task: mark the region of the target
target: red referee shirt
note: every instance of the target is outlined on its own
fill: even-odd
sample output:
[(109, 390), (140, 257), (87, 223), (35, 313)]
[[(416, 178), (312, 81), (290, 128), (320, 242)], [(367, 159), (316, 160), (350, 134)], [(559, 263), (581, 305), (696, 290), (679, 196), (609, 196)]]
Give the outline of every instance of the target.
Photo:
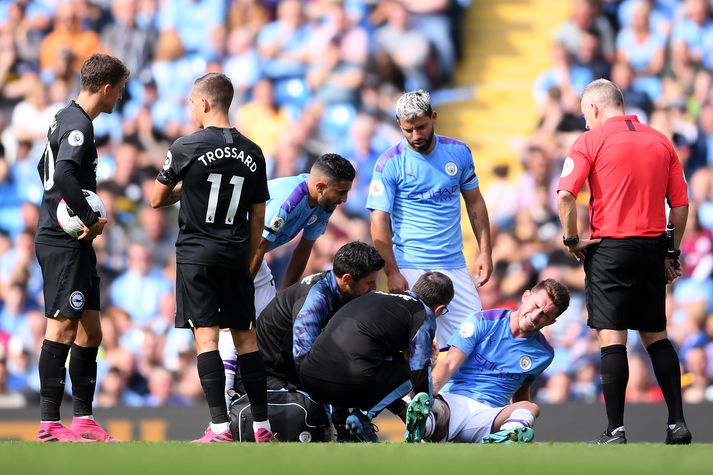
[(591, 238), (611, 237), (616, 238), (657, 236), (664, 232), (666, 223), (665, 204), (667, 198), (671, 207), (688, 205), (687, 188), (680, 162), (669, 140), (662, 134), (650, 127), (639, 122), (635, 115), (614, 117), (608, 120), (600, 127), (582, 134), (572, 146), (564, 163), (557, 190), (567, 190), (576, 197), (586, 179), (590, 192), (590, 210)]

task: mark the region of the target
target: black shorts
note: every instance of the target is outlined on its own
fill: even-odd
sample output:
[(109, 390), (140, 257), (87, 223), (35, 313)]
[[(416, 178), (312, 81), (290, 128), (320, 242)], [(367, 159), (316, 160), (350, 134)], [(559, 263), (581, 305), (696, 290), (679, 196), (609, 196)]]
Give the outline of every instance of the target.
[(584, 264), (586, 279), (585, 283), (588, 314), (588, 324), (591, 328), (600, 329), (625, 330), (630, 329), (647, 332), (660, 332), (666, 329), (665, 301), (666, 293), (666, 282), (664, 262), (665, 256), (665, 240), (658, 238), (603, 239), (601, 243), (588, 248)]
[(81, 318), (84, 310), (100, 310), (100, 279), (96, 269), (97, 261), (96, 254), (91, 246), (74, 248), (55, 246), (37, 243), (35, 247), (37, 257), (42, 271), (45, 308), (45, 315), (50, 318), (56, 318), (60, 314), (73, 319)]
[(217, 327), (244, 330), (251, 329), (255, 321), (254, 286), (247, 267), (238, 268), (178, 263), (176, 271), (176, 293), (177, 305), (175, 327), (180, 328), (205, 327)]

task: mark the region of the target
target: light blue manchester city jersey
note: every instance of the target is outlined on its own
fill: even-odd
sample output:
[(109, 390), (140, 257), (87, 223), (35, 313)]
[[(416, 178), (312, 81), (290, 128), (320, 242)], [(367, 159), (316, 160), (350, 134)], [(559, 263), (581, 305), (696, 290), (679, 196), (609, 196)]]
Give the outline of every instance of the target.
[(380, 210), (390, 213), (395, 258), (398, 266), (402, 268), (429, 269), (448, 269), (465, 267), (460, 219), (461, 215), (460, 191), (477, 188), (479, 183), (475, 174), (472, 154), (464, 143), (448, 137), (435, 135), (436, 145), (429, 155), (423, 155), (409, 148), (405, 139), (381, 155), (375, 167), (366, 206), (372, 210)]
[(304, 229), (303, 239), (315, 240), (325, 232), (331, 213), (323, 210), (320, 206), (310, 207), (308, 201), (308, 186), (307, 182), (308, 174), (302, 174), (296, 176), (279, 178), (268, 181), (270, 197), (266, 204), (265, 227), (263, 233), (263, 238), (271, 242), (267, 250), (270, 251), (290, 241)]
[(540, 331), (527, 338), (514, 338), (509, 325), (510, 310), (495, 309), (477, 312), (465, 320), (449, 342), (449, 346), (455, 346), (467, 355), (466, 360), (441, 391), (465, 396), (492, 407), (502, 407), (507, 405), (515, 392), (522, 386), (530, 383), (549, 366), (554, 356), (554, 351)]

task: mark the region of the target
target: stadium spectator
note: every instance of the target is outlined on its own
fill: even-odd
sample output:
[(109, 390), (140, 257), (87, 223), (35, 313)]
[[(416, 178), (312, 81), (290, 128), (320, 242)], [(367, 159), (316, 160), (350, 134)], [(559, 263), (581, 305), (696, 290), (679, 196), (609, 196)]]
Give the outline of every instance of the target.
[[(582, 112), (591, 131), (580, 136), (568, 151), (558, 187), (559, 213), (564, 230), (563, 243), (577, 259), (585, 261), (588, 325), (596, 329), (602, 356), (601, 372), (609, 425), (599, 438), (591, 441), (596, 444), (627, 443), (623, 421), (625, 394), (629, 372), (626, 347), (627, 329), (637, 330), (649, 354), (669, 411), (666, 444), (689, 444), (691, 436), (684, 419), (681, 398), (680, 373), (677, 354), (666, 334), (665, 285), (680, 276), (678, 253), (688, 214), (687, 188), (681, 166), (670, 142), (662, 134), (638, 122), (636, 116), (624, 116), (623, 95), (616, 85), (601, 78), (588, 85), (582, 97)], [(590, 212), (593, 218), (589, 239), (579, 238), (575, 200), (585, 180), (591, 184)], [(662, 234), (666, 228), (665, 199), (671, 207), (669, 221), (675, 228), (675, 242), (664, 243)], [(619, 179), (602, 180), (602, 175), (610, 174), (612, 169)], [(629, 140), (612, 139), (618, 134), (628, 134)]]
[[(139, 8), (139, 0), (113, 0), (111, 4), (111, 13), (113, 21), (108, 23), (101, 32), (101, 45), (109, 52), (120, 59), (126, 64), (130, 71), (132, 80), (138, 78), (147, 73), (153, 53), (153, 49), (158, 37), (158, 33), (151, 21)], [(129, 87), (134, 85), (130, 80)]]
[(571, 17), (560, 26), (555, 33), (555, 40), (564, 46), (568, 53), (575, 56), (579, 50), (584, 33), (589, 30), (594, 31), (600, 39), (602, 52), (607, 61), (611, 62), (615, 56), (615, 35), (610, 23), (599, 11), (599, 0), (572, 0), (572, 8)]
[(288, 132), (292, 122), (286, 110), (276, 104), (273, 85), (268, 79), (259, 79), (252, 89), (252, 99), (238, 108), (234, 121), (237, 129), (257, 143), (264, 144), (263, 151), (267, 159), (274, 158), (282, 136)]
[(130, 316), (132, 323), (137, 326), (144, 327), (150, 323), (150, 318), (156, 314), (158, 309), (160, 300), (164, 294), (170, 293), (173, 289), (172, 283), (162, 275), (161, 270), (152, 262), (150, 251), (145, 244), (137, 242), (129, 245), (128, 256), (128, 266), (126, 271), (118, 276), (111, 284), (111, 304), (126, 311)]
[[(407, 90), (430, 89), (433, 78), (429, 75), (427, 65), (431, 55), (430, 45), (423, 32), (409, 26), (409, 12), (403, 4), (397, 1), (383, 2), (386, 10), (386, 24), (379, 26), (375, 33), (375, 57), (378, 73), (401, 89)], [(404, 49), (402, 45), (409, 45), (409, 49)]]
[[(470, 150), (464, 143), (435, 133), (437, 113), (433, 111), (429, 93), (419, 90), (406, 93), (398, 100), (395, 110), (397, 121), (405, 138), (382, 154), (375, 168), (366, 205), (371, 211), (371, 233), (374, 244), (384, 259), (389, 291), (395, 292), (407, 290), (426, 271), (437, 270), (451, 277), (456, 290), (452, 312), (438, 322), (437, 341), (443, 347), (469, 312), (482, 308), (475, 288), (486, 283), (492, 272), (490, 225), (486, 205), (481, 194)], [(475, 285), (463, 255), (463, 243), (460, 223), (461, 213), (460, 198), (462, 194), (470, 223), (480, 249), (475, 265)]]
[(710, 9), (707, 0), (684, 0), (684, 17), (674, 24), (670, 39), (671, 43), (671, 69), (685, 88), (692, 84), (695, 71), (703, 60), (704, 52), (704, 39), (708, 39), (713, 27), (713, 22), (710, 17)]
[(633, 10), (630, 27), (622, 30), (618, 33), (616, 42), (617, 46), (617, 59), (630, 65), (635, 74), (635, 78), (632, 84), (632, 89), (646, 93), (655, 102), (659, 100), (663, 93), (662, 81), (659, 76), (664, 67), (665, 39), (652, 32), (649, 23), (650, 7), (645, 3), (641, 3)]
[(219, 0), (203, 0), (199, 1), (187, 0), (173, 0), (161, 5), (157, 17), (158, 26), (162, 36), (168, 32), (176, 32), (189, 57), (205, 61), (212, 61), (220, 54), (225, 35), (223, 22), (227, 12), (226, 2)]
[(78, 7), (77, 2), (73, 0), (62, 0), (54, 13), (54, 23), (53, 30), (41, 41), (39, 53), (39, 65), (43, 73), (50, 73), (54, 68), (55, 63), (59, 60), (68, 60), (72, 73), (79, 73), (83, 63), (91, 54), (99, 50), (100, 38), (96, 32), (86, 29), (84, 22), (86, 18), (86, 10)]

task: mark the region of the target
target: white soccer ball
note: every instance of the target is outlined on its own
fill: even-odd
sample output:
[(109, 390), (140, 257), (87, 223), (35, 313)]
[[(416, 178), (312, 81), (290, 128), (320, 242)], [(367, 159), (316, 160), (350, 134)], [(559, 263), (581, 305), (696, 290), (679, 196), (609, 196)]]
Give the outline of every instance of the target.
[[(67, 205), (63, 199), (61, 199), (56, 211), (57, 220), (64, 231), (72, 237), (77, 237), (83, 233), (83, 224), (81, 221)], [(92, 209), (99, 214), (100, 217), (105, 218), (106, 214), (105, 206), (99, 197), (93, 191), (83, 189), (82, 191), (86, 200)]]

